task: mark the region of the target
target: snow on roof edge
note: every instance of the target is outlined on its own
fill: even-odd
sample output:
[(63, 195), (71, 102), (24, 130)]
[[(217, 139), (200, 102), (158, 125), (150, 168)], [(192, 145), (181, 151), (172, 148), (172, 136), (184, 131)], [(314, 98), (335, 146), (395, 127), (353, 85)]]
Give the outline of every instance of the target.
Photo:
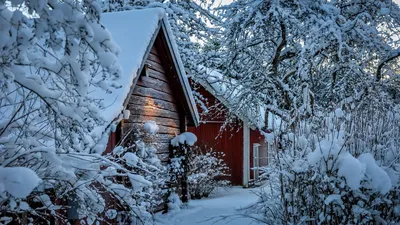
[(175, 37), (172, 31), (167, 17), (165, 16), (162, 20), (162, 25), (164, 26), (164, 30), (166, 35), (167, 43), (172, 54), (171, 54), (176, 65), (179, 79), (183, 87), (183, 89), (185, 93), (185, 97), (187, 102), (190, 103), (190, 108), (192, 116), (194, 121), (193, 121), (196, 127), (199, 125), (200, 118), (197, 109), (196, 104), (194, 100), (192, 92), (191, 87), (189, 84), (181, 57), (177, 46), (176, 45)]
[(123, 74), (119, 82), (122, 88), (113, 91), (114, 93), (108, 96), (116, 95), (119, 101), (112, 104), (109, 108), (118, 108), (118, 114), (115, 112), (111, 113), (106, 110), (106, 113), (111, 114), (106, 116), (106, 121), (111, 122), (126, 108), (126, 104), (129, 94), (132, 92), (134, 85), (140, 74), (139, 74), (144, 65), (145, 59), (149, 53), (150, 47), (154, 41), (160, 27), (161, 20), (167, 15), (163, 8), (147, 8), (149, 9), (132, 10), (116, 12), (104, 13), (102, 16), (102, 23), (110, 33), (113, 40), (121, 49), (120, 53), (117, 58), (117, 61), (121, 66), (123, 70)]
[(96, 128), (95, 133), (107, 131), (108, 127), (107, 124), (112, 123), (126, 108), (130, 96), (140, 75), (139, 74), (145, 63), (145, 60), (161, 29), (166, 38), (166, 41), (178, 74), (180, 84), (182, 87), (191, 118), (196, 127), (199, 123), (199, 117), (193, 96), (175, 40), (174, 35), (170, 27), (167, 15), (165, 9), (158, 7), (154, 8), (135, 9), (126, 11), (106, 13), (103, 13), (101, 22), (111, 34), (111, 37), (121, 49), (120, 53), (117, 58), (117, 62), (120, 63), (124, 71), (122, 77), (118, 82), (122, 85), (122, 88), (114, 90), (112, 94), (107, 94), (100, 93), (100, 96), (105, 97), (105, 102), (108, 107), (103, 112), (106, 123)]
[[(195, 80), (199, 83), (209, 92), (222, 103), (223, 103), (223, 105), (229, 109), (231, 109), (230, 104), (228, 99), (224, 97), (224, 95), (218, 92), (215, 87), (213, 87), (212, 83), (211, 85), (209, 80), (205, 79), (197, 79)], [(265, 117), (264, 115), (260, 115), (261, 121), (255, 120), (251, 120), (248, 115), (243, 115), (243, 112), (234, 112), (232, 111), (234, 115), (238, 117), (241, 120), (249, 124), (252, 129), (260, 129), (260, 130), (264, 127), (260, 124), (265, 124)], [(207, 70), (207, 73), (211, 75), (211, 77), (220, 79), (224, 76), (216, 70), (214, 69), (207, 68), (203, 67)], [(266, 109), (260, 106), (261, 107), (257, 110), (263, 110), (260, 108)]]
[(145, 53), (142, 58), (142, 62), (140, 66), (138, 67), (137, 74), (132, 81), (130, 86), (130, 90), (128, 94), (126, 96), (123, 105), (123, 109), (125, 109), (129, 101), (130, 96), (131, 96), (137, 81), (139, 79), (140, 75), (139, 73), (143, 70), (145, 63), (146, 65), (146, 60), (149, 54), (154, 43), (158, 33), (161, 28), (160, 23), (157, 29), (156, 27), (156, 29), (146, 49)]
[(98, 143), (99, 149), (105, 149), (108, 141), (108, 131), (111, 127), (110, 126), (126, 108), (127, 100), (129, 96), (132, 92), (136, 82), (145, 63), (145, 59), (148, 55), (151, 47), (161, 27), (161, 22), (166, 16), (166, 11), (162, 8), (147, 8), (149, 9), (132, 10), (117, 12), (106, 13), (102, 14), (101, 23), (111, 35), (111, 39), (121, 48), (116, 60), (121, 66), (124, 71), (117, 83), (123, 86), (119, 89), (115, 89), (111, 94), (100, 91), (96, 91), (91, 94), (101, 97), (106, 107), (102, 112), (105, 123), (98, 126), (92, 131), (92, 135), (96, 136), (102, 134)]

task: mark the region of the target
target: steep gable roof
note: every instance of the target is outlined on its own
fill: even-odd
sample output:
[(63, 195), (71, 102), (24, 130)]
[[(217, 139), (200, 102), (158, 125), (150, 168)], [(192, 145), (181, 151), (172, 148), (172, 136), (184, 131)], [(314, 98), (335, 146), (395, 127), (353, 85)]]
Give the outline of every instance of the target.
[(104, 104), (109, 107), (102, 113), (105, 120), (110, 121), (115, 119), (127, 105), (129, 98), (144, 67), (145, 61), (156, 39), (161, 33), (167, 43), (169, 52), (177, 72), (180, 91), (182, 97), (185, 110), (191, 123), (197, 126), (199, 118), (193, 97), (191, 91), (177, 47), (166, 16), (165, 10), (160, 8), (145, 9), (108, 13), (103, 14), (101, 19), (102, 23), (111, 34), (113, 40), (120, 48), (120, 52), (117, 60), (120, 64), (123, 70), (123, 74), (118, 83), (122, 85), (122, 88), (116, 90), (109, 94), (102, 94), (104, 97)]

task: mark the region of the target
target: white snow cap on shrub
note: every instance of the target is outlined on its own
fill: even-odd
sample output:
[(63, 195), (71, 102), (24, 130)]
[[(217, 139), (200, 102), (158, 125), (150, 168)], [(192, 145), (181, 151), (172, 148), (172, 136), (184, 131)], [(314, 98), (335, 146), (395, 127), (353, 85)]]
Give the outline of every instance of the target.
[(138, 156), (134, 153), (130, 152), (126, 152), (123, 157), (126, 161), (126, 162), (129, 166), (134, 167), (136, 166), (139, 160)]
[[(311, 165), (312, 164), (317, 164), (321, 159), (327, 160), (329, 157), (331, 155), (335, 157), (339, 154), (341, 149), (344, 142), (344, 134), (343, 132), (339, 132), (335, 134), (337, 138), (336, 137), (334, 141), (328, 139), (324, 139), (320, 141), (317, 145), (317, 149), (313, 152), (310, 153), (307, 158)], [(324, 168), (324, 171), (326, 171), (326, 168)]]
[(364, 176), (365, 171), (365, 167), (362, 163), (347, 152), (344, 153), (339, 155), (338, 158), (339, 167), (338, 174), (339, 176), (343, 176), (346, 180), (347, 185), (351, 188), (351, 189), (356, 190), (360, 188), (360, 184)]
[(373, 157), (370, 153), (366, 153), (361, 155), (356, 159), (350, 154), (346, 152), (346, 153), (340, 155), (338, 159), (339, 163), (339, 168), (338, 175), (345, 177), (347, 185), (352, 189), (355, 190), (360, 188), (361, 183), (362, 179), (367, 181), (366, 187), (378, 191), (382, 194), (388, 193), (392, 187), (392, 183), (390, 178), (387, 172), (378, 165)]
[(147, 121), (144, 125), (144, 129), (147, 133), (154, 134), (158, 132), (159, 130), (159, 128), (155, 121)]
[(42, 180), (40, 179), (34, 171), (29, 168), (21, 167), (0, 167), (0, 193), (5, 191), (11, 195), (16, 198), (26, 198), (33, 190), (35, 188), (40, 184)]
[(344, 115), (344, 113), (341, 108), (337, 108), (335, 111), (335, 116), (339, 118), (343, 117)]
[(171, 140), (171, 145), (176, 147), (180, 145), (178, 144), (184, 144), (185, 142), (189, 145), (192, 146), (197, 140), (197, 139), (196, 135), (190, 132), (185, 132), (175, 137)]
[(147, 186), (151, 186), (153, 184), (150, 181), (146, 180), (143, 176), (135, 174), (129, 174), (128, 176), (132, 185), (132, 189), (136, 192), (141, 192), (143, 191), (143, 187)]
[[(372, 155), (368, 153), (363, 154), (356, 158), (342, 148), (343, 142), (343, 135), (339, 134), (334, 141), (326, 139), (319, 141), (317, 149), (313, 152), (309, 153), (307, 158), (309, 164), (315, 166), (319, 165), (321, 172), (327, 171), (327, 169), (331, 168), (334, 162), (337, 163), (333, 166), (338, 169), (338, 176), (344, 177), (348, 186), (353, 190), (357, 190), (361, 187), (361, 183), (363, 180), (367, 181), (367, 187), (378, 191), (382, 194), (389, 192), (392, 187), (392, 182), (387, 172), (378, 165)], [(327, 161), (327, 164), (324, 162)]]
[(180, 206), (181, 208), (182, 203), (178, 195), (174, 192), (173, 192), (169, 195), (168, 199), (169, 203), (168, 201), (168, 210), (171, 212), (179, 212), (180, 210)]
[(366, 174), (370, 180), (370, 185), (372, 189), (378, 190), (381, 194), (385, 194), (389, 192), (392, 187), (391, 179), (390, 178), (387, 172), (377, 165), (375, 160), (371, 154), (370, 153), (361, 154), (358, 158), (359, 161), (365, 164), (366, 168)]
[(117, 211), (114, 209), (108, 209), (105, 214), (108, 219), (114, 219), (117, 215)]

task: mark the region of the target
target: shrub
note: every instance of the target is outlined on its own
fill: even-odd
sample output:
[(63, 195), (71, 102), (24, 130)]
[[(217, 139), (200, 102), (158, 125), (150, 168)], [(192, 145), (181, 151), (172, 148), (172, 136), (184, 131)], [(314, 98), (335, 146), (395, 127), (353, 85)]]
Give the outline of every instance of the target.
[[(400, 192), (398, 174), (399, 163), (397, 158), (387, 155), (377, 154), (373, 147), (355, 150), (354, 143), (355, 136), (351, 129), (355, 123), (350, 114), (346, 114), (340, 110), (337, 110), (319, 120), (305, 121), (299, 124), (296, 128), (297, 132), (287, 132), (277, 137), (281, 148), (274, 153), (273, 161), (268, 171), (271, 178), (268, 189), (259, 193), (261, 200), (251, 208), (252, 213), (256, 212), (262, 221), (267, 224), (399, 224), (400, 202), (398, 198)], [(378, 155), (381, 157), (376, 161)]]
[(188, 178), (189, 192), (192, 199), (199, 199), (204, 197), (208, 197), (214, 190), (219, 187), (223, 187), (229, 185), (229, 181), (225, 179), (228, 175), (229, 169), (225, 163), (223, 159), (224, 153), (215, 151), (211, 148), (207, 148), (207, 146), (194, 146), (188, 154), (189, 168), (188, 174)]
[(135, 194), (136, 201), (146, 208), (147, 211), (153, 212), (159, 209), (162, 205), (164, 201), (163, 198), (166, 194), (166, 185), (167, 169), (161, 162), (157, 155), (157, 149), (159, 148), (158, 137), (158, 125), (153, 121), (147, 121), (141, 129), (133, 127), (131, 131), (128, 132), (126, 137), (124, 137), (121, 144), (126, 146), (126, 151), (123, 157), (123, 160), (132, 171), (134, 173), (142, 177), (146, 180), (151, 182), (151, 185), (141, 185), (140, 181), (135, 183), (132, 187)]

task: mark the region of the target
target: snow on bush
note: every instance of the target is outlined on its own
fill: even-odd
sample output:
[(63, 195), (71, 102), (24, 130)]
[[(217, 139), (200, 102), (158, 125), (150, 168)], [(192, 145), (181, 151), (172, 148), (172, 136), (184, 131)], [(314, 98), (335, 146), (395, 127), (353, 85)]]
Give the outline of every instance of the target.
[[(266, 190), (259, 193), (261, 200), (250, 209), (252, 213), (256, 212), (262, 215), (262, 221), (268, 224), (398, 224), (400, 220), (398, 216), (400, 201), (396, 196), (400, 195), (399, 182), (399, 161), (384, 157), (379, 160), (375, 159), (373, 149), (354, 149), (352, 143), (356, 138), (348, 128), (354, 126), (356, 117), (352, 119), (352, 114), (336, 111), (321, 119), (305, 120), (296, 127), (297, 132), (282, 132), (279, 136), (279, 145), (274, 146), (281, 148), (270, 161), (270, 167), (265, 171), (269, 176), (270, 180)], [(309, 140), (307, 145), (298, 141), (305, 137)], [(376, 121), (369, 123), (376, 126)]]
[[(157, 139), (157, 133), (147, 133), (143, 127), (140, 129), (131, 128), (122, 139), (120, 145), (115, 147), (113, 151), (105, 156), (93, 155), (87, 155), (87, 161), (94, 161), (98, 162), (98, 166), (104, 168), (91, 172), (83, 171), (82, 176), (95, 176), (95, 182), (90, 185), (96, 186), (96, 192), (86, 187), (84, 182), (78, 182), (76, 185), (85, 187), (86, 189), (74, 192), (74, 197), (72, 202), (78, 206), (78, 210), (79, 216), (82, 211), (92, 210), (97, 216), (89, 216), (86, 220), (96, 223), (100, 222), (103, 218), (108, 218), (109, 221), (119, 224), (152, 224), (152, 214), (156, 210), (164, 203), (163, 199), (166, 194), (165, 181), (167, 177), (166, 169), (162, 164), (156, 153), (158, 148)], [(84, 163), (73, 164), (79, 168), (83, 167)], [(81, 201), (87, 201), (84, 205)]]
[(191, 152), (192, 146), (197, 140), (197, 137), (193, 133), (185, 132), (181, 134), (176, 136), (170, 141), (172, 148), (171, 150), (172, 154), (170, 154), (168, 169), (169, 173), (169, 191), (168, 189), (169, 196), (174, 193), (180, 194), (182, 202), (186, 202), (189, 200), (188, 185), (188, 174), (189, 168), (188, 153)]
[(15, 198), (26, 198), (42, 181), (35, 172), (28, 168), (24, 167), (0, 167), (0, 192), (2, 193), (6, 192)]
[(197, 140), (197, 136), (190, 132), (185, 132), (179, 135), (178, 135), (171, 140), (171, 145), (176, 147), (180, 145), (178, 144), (185, 144), (185, 143), (189, 145), (190, 146), (194, 145), (194, 144)]
[(390, 178), (388, 174), (384, 169), (379, 166), (373, 157), (370, 153), (364, 153), (358, 157), (358, 160), (365, 165), (365, 175), (368, 179), (370, 181), (366, 184), (367, 188), (379, 191), (383, 195), (389, 192), (392, 188), (392, 183)]
[(105, 214), (108, 219), (112, 219), (116, 218), (117, 214), (117, 211), (114, 209), (110, 209), (108, 210), (107, 210)]
[(135, 153), (130, 152), (126, 152), (123, 157), (123, 160), (124, 158), (128, 166), (135, 167), (137, 164), (139, 159)]
[[(128, 175), (127, 179), (123, 178), (120, 185), (124, 186), (128, 190), (127, 194), (132, 199), (127, 203), (132, 202), (140, 211), (135, 217), (141, 220), (150, 220), (150, 213), (160, 208), (164, 202), (164, 198), (167, 191), (165, 185), (167, 177), (167, 171), (165, 166), (163, 166), (157, 155), (158, 142), (158, 133), (157, 135), (158, 125), (153, 121), (145, 123), (141, 129), (135, 129), (135, 126), (131, 130), (127, 132), (127, 136), (123, 137), (123, 141), (120, 146), (115, 148), (113, 152), (118, 152), (118, 155), (122, 156), (120, 159), (120, 163), (125, 164), (132, 173)], [(148, 129), (151, 124), (152, 129)]]
[(144, 129), (147, 133), (154, 134), (158, 132), (159, 128), (155, 121), (147, 121), (144, 125)]
[(218, 188), (227, 186), (230, 182), (226, 179), (229, 174), (229, 169), (225, 163), (223, 159), (224, 155), (222, 152), (217, 152), (207, 146), (203, 145), (204, 146), (196, 146), (192, 147), (188, 154), (188, 182), (190, 197), (193, 199), (199, 199), (205, 197), (207, 197), (214, 191)]
[(171, 192), (168, 198), (168, 207), (169, 211), (173, 213), (175, 212), (179, 212), (182, 205), (182, 203), (180, 199), (179, 195), (174, 192)]
[[(103, 103), (104, 96), (92, 96), (93, 90), (101, 90), (105, 93), (111, 93), (121, 86), (118, 82), (122, 72), (120, 67), (115, 61), (119, 48), (112, 40), (110, 33), (102, 26), (100, 16), (101, 10), (95, 1), (57, 1), (51, 0), (23, 1), (0, 1), (0, 157), (0, 184), (2, 191), (0, 195), (0, 210), (3, 216), (11, 218), (12, 223), (19, 224), (32, 221), (37, 224), (46, 224), (65, 217), (65, 209), (73, 208), (75, 219), (97, 216), (104, 211), (104, 199), (94, 182), (104, 186), (101, 167), (110, 166), (110, 160), (97, 154), (106, 148), (99, 147), (107, 140), (112, 125), (106, 123), (100, 113), (107, 107)], [(95, 127), (108, 126), (104, 131), (96, 132)], [(50, 196), (44, 202), (42, 196)], [(69, 207), (69, 203), (78, 207)]]
[[(343, 137), (340, 135), (336, 135), (337, 139), (331, 141), (325, 140), (317, 143), (317, 148), (315, 151), (308, 154), (308, 163), (310, 167), (316, 167), (318, 171), (328, 173), (335, 173), (337, 177), (342, 177), (344, 179), (340, 186), (347, 186), (352, 190), (358, 191), (361, 187), (370, 189), (383, 195), (389, 192), (392, 188), (391, 181), (386, 171), (380, 167), (370, 153), (364, 153), (356, 158), (344, 149), (341, 150), (343, 144)], [(328, 143), (332, 143), (324, 147), (328, 148), (322, 148), (323, 145)], [(341, 146), (337, 144), (341, 142)]]

